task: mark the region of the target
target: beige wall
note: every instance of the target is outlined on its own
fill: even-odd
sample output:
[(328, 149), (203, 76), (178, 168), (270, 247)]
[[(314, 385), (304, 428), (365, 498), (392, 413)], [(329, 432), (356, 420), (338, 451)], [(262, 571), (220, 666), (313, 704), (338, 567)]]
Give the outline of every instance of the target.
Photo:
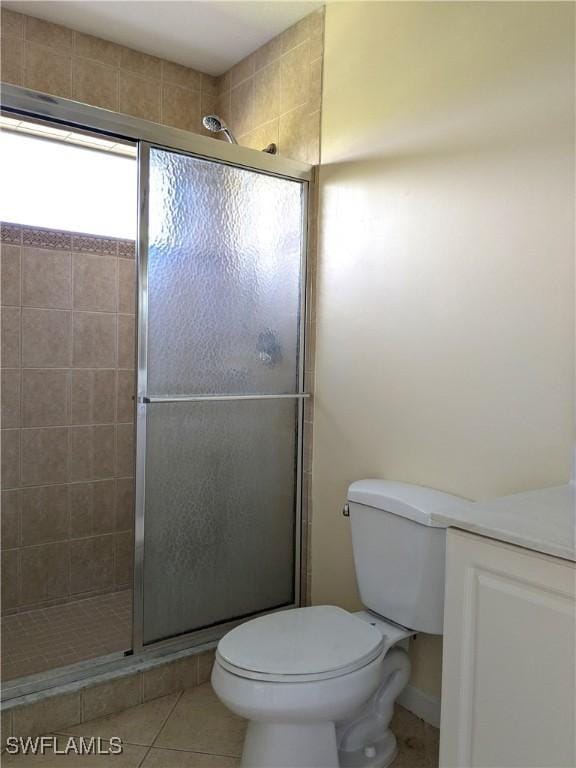
[[(365, 477), (381, 477), (427, 485), (475, 499), (567, 482), (573, 433), (574, 73), (573, 5), (557, 3), (372, 3), (329, 4), (326, 17), (322, 122), (315, 419), (313, 477), (312, 595), (315, 603), (334, 602), (350, 608), (358, 604), (351, 553), (349, 523), (340, 514), (349, 481)], [(413, 647), (414, 685), (433, 693), (440, 691), (440, 640), (421, 636)]]
[(324, 9), (306, 17), (244, 59), (218, 80), (215, 110), (230, 125), (241, 145), (263, 150), (271, 142), (278, 144), (278, 153), (294, 159), (315, 164), (319, 162), (320, 112)]

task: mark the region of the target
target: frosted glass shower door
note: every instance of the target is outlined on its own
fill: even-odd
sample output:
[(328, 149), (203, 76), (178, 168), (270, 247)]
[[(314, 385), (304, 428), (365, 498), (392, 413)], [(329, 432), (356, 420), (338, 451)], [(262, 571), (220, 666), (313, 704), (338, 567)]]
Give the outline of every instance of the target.
[(304, 183), (150, 146), (148, 164), (148, 247), (142, 250), (138, 429), (139, 503), (141, 519), (142, 644), (206, 628), (295, 602), (298, 529), (298, 484), (302, 383), (301, 319)]

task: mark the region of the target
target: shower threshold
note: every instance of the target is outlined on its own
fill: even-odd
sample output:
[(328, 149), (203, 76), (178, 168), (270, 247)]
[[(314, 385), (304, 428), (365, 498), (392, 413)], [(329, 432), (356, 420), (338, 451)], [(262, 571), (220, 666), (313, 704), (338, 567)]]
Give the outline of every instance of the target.
[(228, 631), (242, 622), (241, 618), (222, 625), (213, 626), (193, 633), (169, 639), (141, 649), (135, 652), (131, 650), (92, 657), (67, 666), (6, 680), (2, 683), (1, 700), (2, 710), (34, 703), (52, 697), (76, 691), (116, 679), (132, 675), (197, 654), (202, 654), (215, 648), (219, 639)]

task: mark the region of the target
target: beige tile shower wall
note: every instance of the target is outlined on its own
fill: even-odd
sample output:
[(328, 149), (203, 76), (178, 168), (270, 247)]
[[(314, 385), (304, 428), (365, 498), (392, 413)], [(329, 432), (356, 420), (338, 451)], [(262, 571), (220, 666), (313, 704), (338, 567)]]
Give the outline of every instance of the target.
[(71, 233), (1, 224), (2, 327), (2, 430), (2, 607), (7, 613), (129, 587), (132, 580), (134, 499), (133, 482), (134, 347), (136, 275), (133, 242)]
[(2, 56), (0, 77), (2, 81), (171, 126), (198, 133), (205, 133), (201, 121), (201, 115), (213, 110), (216, 93), (214, 77), (116, 44), (29, 16), (2, 8), (0, 29)]
[(316, 165), (319, 161), (324, 14), (323, 9), (308, 16), (251, 54), (218, 79), (215, 111), (228, 123), (241, 145), (261, 150), (271, 143), (277, 143), (280, 155)]

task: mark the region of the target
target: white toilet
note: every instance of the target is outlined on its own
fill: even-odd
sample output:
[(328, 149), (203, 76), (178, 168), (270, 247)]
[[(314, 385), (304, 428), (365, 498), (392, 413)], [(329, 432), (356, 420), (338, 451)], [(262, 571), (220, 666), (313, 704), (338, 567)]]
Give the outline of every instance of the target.
[(417, 632), (441, 634), (443, 621), (445, 529), (434, 521), (433, 514), (462, 501), (457, 497), (422, 487), (379, 480), (363, 480), (351, 484), (348, 495), (355, 567), (362, 604), (368, 609), (355, 614), (333, 606), (317, 606), (276, 612), (244, 623), (231, 631), (219, 643), (212, 675), (213, 688), (226, 707), (249, 721), (242, 759), (242, 768), (384, 768), (396, 757), (396, 740), (389, 728), (395, 700), (409, 680), (410, 665), (406, 651), (398, 645)]

